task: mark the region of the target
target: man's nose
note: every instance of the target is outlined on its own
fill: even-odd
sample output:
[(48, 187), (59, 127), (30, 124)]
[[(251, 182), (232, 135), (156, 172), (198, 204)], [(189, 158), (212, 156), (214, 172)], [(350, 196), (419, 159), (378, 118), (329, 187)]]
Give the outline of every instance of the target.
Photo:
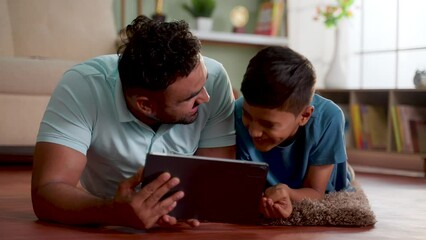
[(198, 104), (200, 104), (204, 103), (209, 102), (210, 98), (209, 94), (208, 93), (205, 88), (204, 86), (203, 88), (198, 96), (197, 101)]

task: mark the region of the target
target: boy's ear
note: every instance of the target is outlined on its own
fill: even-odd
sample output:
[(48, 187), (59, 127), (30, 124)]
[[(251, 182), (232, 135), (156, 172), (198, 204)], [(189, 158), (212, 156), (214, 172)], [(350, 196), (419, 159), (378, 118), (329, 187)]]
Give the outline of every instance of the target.
[(307, 106), (302, 112), (300, 116), (300, 119), (299, 126), (304, 126), (308, 121), (312, 115), (313, 111), (314, 111), (314, 107), (312, 106)]

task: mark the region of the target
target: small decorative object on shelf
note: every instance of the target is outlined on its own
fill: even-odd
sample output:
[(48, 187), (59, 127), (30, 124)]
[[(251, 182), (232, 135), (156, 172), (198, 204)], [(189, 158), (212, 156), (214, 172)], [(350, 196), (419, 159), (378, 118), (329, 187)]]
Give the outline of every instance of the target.
[(231, 11), (230, 15), (230, 19), (233, 26), (233, 32), (238, 33), (245, 33), (246, 31), (245, 27), (249, 19), (249, 13), (247, 8), (243, 6), (235, 6)]
[(336, 0), (336, 3), (333, 5), (328, 5), (322, 10), (319, 6), (317, 9), (317, 16), (314, 18), (317, 20), (321, 18), (324, 20), (324, 24), (329, 28), (335, 28), (335, 39), (333, 57), (330, 66), (326, 75), (324, 84), (326, 88), (346, 88), (347, 84), (346, 68), (341, 65), (345, 62), (342, 56), (347, 49), (346, 42), (342, 42), (341, 39), (345, 40), (345, 36), (341, 35), (345, 29), (344, 30), (345, 21), (342, 20), (345, 18), (349, 18), (352, 16), (352, 12), (350, 9), (354, 2), (354, 0)]
[(155, 12), (152, 16), (152, 19), (155, 20), (164, 22), (166, 18), (166, 17), (163, 12), (163, 0), (156, 0), (156, 3)]
[(425, 88), (426, 90), (426, 70), (420, 71), (421, 70), (416, 70), (413, 80), (414, 84), (416, 88)]
[(188, 3), (183, 3), (182, 7), (187, 11), (196, 19), (197, 23), (197, 30), (202, 31), (211, 31), (213, 27), (213, 21), (212, 16), (216, 6), (216, 1), (214, 0), (191, 0), (192, 5), (186, 4)]

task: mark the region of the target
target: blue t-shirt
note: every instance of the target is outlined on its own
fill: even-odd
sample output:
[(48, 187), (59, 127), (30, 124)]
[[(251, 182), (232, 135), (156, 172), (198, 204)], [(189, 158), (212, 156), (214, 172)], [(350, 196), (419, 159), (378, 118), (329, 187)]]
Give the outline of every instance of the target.
[(193, 155), (198, 148), (209, 148), (235, 145), (234, 111), (234, 103), (231, 86), (228, 75), (221, 64), (210, 58), (204, 57), (204, 62), (207, 68), (208, 76), (205, 87), (210, 97), (210, 102), (199, 105), (199, 113), (197, 118), (192, 124), (162, 124), (156, 132), (132, 115), (126, 105), (118, 72), (118, 55), (104, 55), (77, 65), (67, 71), (52, 95), (41, 123), (37, 142), (49, 142), (63, 145), (76, 150), (86, 155), (87, 163), (80, 180), (83, 186), (90, 192), (101, 197), (113, 197), (119, 182), (135, 174), (138, 169), (145, 164), (145, 160), (147, 152), (154, 152)]
[(261, 152), (256, 149), (249, 134), (242, 121), (242, 113), (243, 97), (239, 98), (235, 103), (235, 119), (237, 139), (237, 159), (248, 160), (259, 162), (265, 162), (269, 164), (269, 170), (267, 178), (269, 184), (274, 185), (281, 183), (287, 184), (290, 188), (297, 189), (303, 187), (303, 181), (306, 175), (309, 166), (314, 166), (335, 164), (326, 191), (329, 192), (350, 189), (350, 177), (346, 164), (347, 158), (345, 145), (344, 128), (345, 121), (344, 116), (340, 108), (331, 101), (315, 94), (311, 104), (314, 108), (314, 112), (306, 125), (299, 128), (293, 141), (288, 146), (277, 146), (267, 152)]

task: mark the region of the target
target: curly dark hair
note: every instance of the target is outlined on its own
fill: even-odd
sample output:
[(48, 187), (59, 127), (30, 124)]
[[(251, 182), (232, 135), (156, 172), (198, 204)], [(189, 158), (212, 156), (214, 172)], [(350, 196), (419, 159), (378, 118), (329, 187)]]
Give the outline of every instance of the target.
[(250, 105), (272, 109), (278, 108), (292, 113), (296, 116), (302, 111), (305, 106), (309, 105), (314, 93), (314, 88), (316, 81), (316, 76), (315, 71), (310, 61), (303, 56), (287, 47), (266, 47), (260, 51), (251, 59), (249, 63), (241, 85), (241, 91), (246, 102)]
[(189, 75), (199, 61), (199, 55), (201, 47), (200, 41), (190, 32), (188, 24), (184, 21), (163, 22), (154, 20), (142, 15), (133, 20), (125, 29), (126, 38), (123, 45), (118, 50), (119, 57), (118, 68), (120, 77), (122, 84), (124, 90), (139, 88), (156, 91), (165, 89), (180, 77), (185, 77)]

